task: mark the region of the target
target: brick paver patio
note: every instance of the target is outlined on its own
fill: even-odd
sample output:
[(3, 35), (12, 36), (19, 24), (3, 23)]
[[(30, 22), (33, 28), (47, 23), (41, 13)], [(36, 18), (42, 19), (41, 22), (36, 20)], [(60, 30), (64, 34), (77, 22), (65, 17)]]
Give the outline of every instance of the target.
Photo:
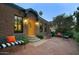
[(6, 50), (4, 49), (0, 50), (0, 51), (11, 52), (7, 54), (23, 55), (74, 55), (72, 54), (78, 55), (79, 53), (79, 49), (78, 51), (79, 48), (76, 44), (72, 39), (67, 40), (63, 40), (62, 38), (53, 37), (55, 38), (49, 39), (48, 39), (44, 42), (40, 44), (37, 43), (35, 43), (39, 45), (37, 46), (36, 44), (36, 47), (33, 43), (33, 45), (29, 43), (29, 44), (22, 46), (24, 45), (19, 46), (15, 46), (10, 48), (6, 48)]

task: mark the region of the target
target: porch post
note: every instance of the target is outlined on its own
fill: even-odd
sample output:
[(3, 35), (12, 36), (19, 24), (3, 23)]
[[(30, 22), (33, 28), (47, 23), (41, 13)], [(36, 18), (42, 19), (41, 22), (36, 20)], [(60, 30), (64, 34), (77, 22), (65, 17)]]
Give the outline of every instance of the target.
[(35, 26), (37, 27), (37, 33), (35, 34), (39, 34), (40, 32), (40, 25)]
[(43, 23), (43, 34), (45, 30), (44, 25)]

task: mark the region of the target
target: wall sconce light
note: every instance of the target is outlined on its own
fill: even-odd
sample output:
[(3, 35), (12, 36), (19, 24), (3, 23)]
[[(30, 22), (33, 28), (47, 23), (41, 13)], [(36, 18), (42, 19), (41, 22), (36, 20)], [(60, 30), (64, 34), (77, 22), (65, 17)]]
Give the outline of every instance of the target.
[(24, 24), (28, 24), (28, 19), (24, 19), (23, 22)]
[(41, 24), (38, 22), (34, 23), (38, 26)]

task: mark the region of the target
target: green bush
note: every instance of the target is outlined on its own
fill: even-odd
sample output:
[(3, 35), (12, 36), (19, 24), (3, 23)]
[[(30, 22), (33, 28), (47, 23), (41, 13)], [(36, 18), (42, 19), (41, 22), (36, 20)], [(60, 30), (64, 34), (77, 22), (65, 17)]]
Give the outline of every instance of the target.
[(24, 45), (25, 44), (29, 43), (29, 40), (26, 36), (22, 35), (16, 35), (16, 40), (23, 40), (24, 41)]
[(40, 33), (35, 36), (41, 39), (45, 38), (44, 37), (43, 33)]
[(38, 38), (43, 39), (43, 36), (41, 35), (36, 35)]
[(68, 36), (69, 38), (73, 38), (73, 34), (72, 31), (67, 31), (62, 33), (63, 35), (64, 36)]
[(75, 42), (78, 42), (79, 44), (79, 32), (74, 32), (73, 38), (77, 41)]
[(51, 32), (52, 37), (54, 37), (55, 36), (55, 32)]
[(7, 42), (6, 37), (7, 36), (0, 36), (0, 43), (6, 43)]

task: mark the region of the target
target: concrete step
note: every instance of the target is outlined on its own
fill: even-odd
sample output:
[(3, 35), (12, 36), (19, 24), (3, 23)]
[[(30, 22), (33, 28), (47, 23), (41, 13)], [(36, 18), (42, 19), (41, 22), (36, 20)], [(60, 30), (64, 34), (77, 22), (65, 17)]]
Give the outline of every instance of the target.
[(29, 41), (31, 42), (35, 42), (40, 41), (40, 39), (36, 37), (28, 37)]

